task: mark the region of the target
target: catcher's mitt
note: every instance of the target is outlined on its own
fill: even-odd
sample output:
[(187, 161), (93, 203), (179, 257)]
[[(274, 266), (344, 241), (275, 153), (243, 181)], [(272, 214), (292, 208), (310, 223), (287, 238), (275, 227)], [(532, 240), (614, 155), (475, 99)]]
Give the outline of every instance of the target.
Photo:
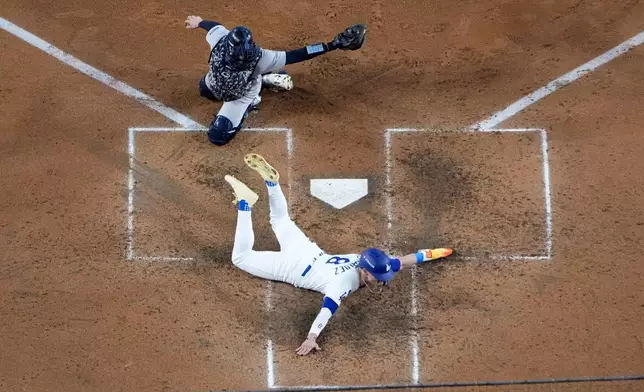
[(363, 45), (365, 41), (367, 30), (367, 26), (364, 24), (354, 24), (347, 28), (333, 39), (330, 45), (332, 49), (353, 50), (360, 49)]

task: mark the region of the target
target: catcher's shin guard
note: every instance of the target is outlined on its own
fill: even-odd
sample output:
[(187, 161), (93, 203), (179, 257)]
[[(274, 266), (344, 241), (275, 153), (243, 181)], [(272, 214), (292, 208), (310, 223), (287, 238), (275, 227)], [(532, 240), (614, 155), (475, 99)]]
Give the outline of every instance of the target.
[(210, 125), (209, 129), (207, 133), (209, 141), (214, 144), (220, 146), (227, 144), (231, 140), (232, 140), (241, 127), (241, 123), (239, 127), (234, 127), (231, 121), (227, 117), (219, 115), (216, 115), (212, 121)]

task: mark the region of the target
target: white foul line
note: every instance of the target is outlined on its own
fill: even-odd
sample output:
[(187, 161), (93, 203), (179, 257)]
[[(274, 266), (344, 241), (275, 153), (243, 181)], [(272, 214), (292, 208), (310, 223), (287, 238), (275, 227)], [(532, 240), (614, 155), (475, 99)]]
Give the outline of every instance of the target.
[(644, 31), (603, 54), (560, 77), (552, 81), (545, 86), (522, 98), (512, 104), (506, 108), (494, 114), (489, 118), (471, 126), (474, 129), (486, 129), (493, 128), (509, 118), (545, 97), (585, 75), (593, 71), (597, 68), (626, 53), (632, 49), (644, 43)]
[(149, 96), (130, 86), (66, 53), (47, 42), (5, 19), (0, 16), (0, 28), (17, 37), (92, 78), (116, 90), (125, 95), (133, 98), (140, 103), (161, 114), (167, 118), (186, 127), (202, 127), (202, 126), (186, 116), (168, 107)]

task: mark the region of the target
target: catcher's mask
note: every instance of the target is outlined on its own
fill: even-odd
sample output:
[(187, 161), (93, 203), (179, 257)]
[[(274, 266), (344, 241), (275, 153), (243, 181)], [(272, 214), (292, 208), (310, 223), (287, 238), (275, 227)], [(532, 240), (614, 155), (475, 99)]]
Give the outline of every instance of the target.
[(226, 38), (225, 60), (227, 65), (235, 69), (244, 69), (249, 64), (250, 64), (260, 56), (260, 48), (257, 47), (253, 39), (251, 31), (247, 28), (243, 26), (237, 26), (229, 32)]

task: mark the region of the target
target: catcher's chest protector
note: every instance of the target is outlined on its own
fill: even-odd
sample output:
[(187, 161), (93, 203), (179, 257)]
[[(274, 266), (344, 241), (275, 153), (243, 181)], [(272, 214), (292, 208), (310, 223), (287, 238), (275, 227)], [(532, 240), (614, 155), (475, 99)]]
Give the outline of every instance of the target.
[(251, 87), (251, 77), (257, 65), (261, 58), (261, 50), (259, 56), (255, 59), (247, 64), (246, 68), (242, 70), (235, 70), (225, 65), (224, 56), (226, 39), (222, 37), (212, 49), (209, 64), (211, 69), (206, 76), (205, 81), (208, 87), (217, 99), (223, 101), (234, 101), (241, 98), (247, 94)]

